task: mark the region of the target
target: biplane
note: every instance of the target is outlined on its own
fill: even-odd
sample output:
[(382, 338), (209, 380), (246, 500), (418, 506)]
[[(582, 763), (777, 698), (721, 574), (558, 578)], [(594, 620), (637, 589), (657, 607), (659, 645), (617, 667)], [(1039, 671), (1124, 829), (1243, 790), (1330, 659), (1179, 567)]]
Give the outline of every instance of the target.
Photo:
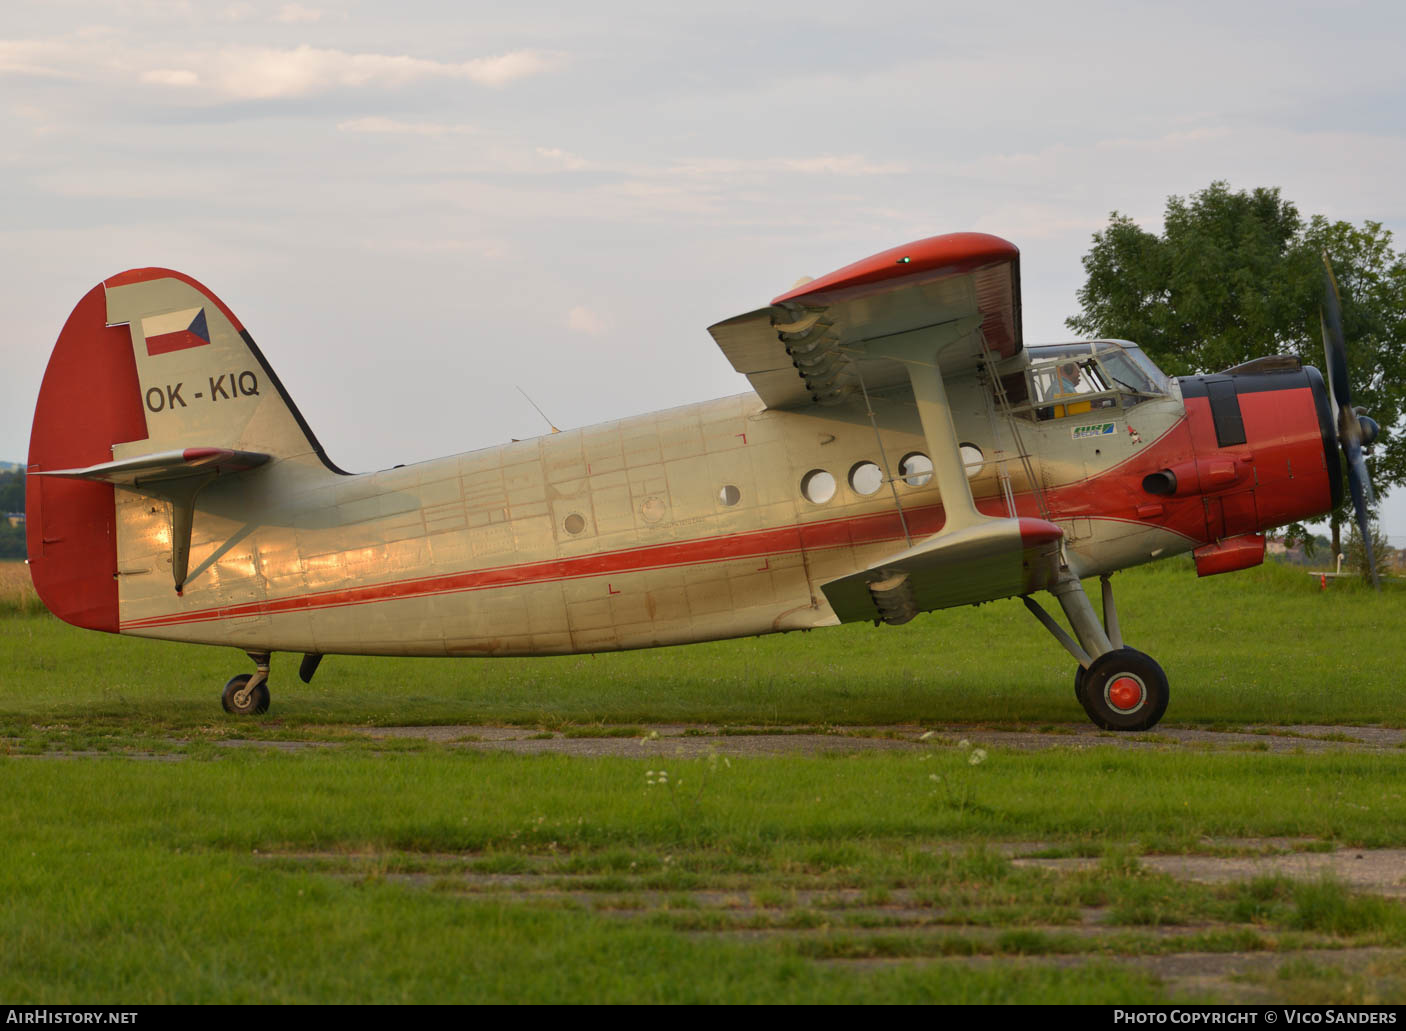
[[(915, 241), (798, 285), (760, 308), (710, 326), (712, 338), (753, 389), (740, 395), (367, 474), (349, 475), (331, 462), (248, 331), (222, 301), (189, 276), (156, 267), (128, 271), (103, 281), (79, 301), (53, 349), (37, 402), (27, 471), (28, 553), (34, 584), (47, 607), (67, 622), (100, 631), (240, 648), (255, 666), (226, 684), (221, 703), (232, 714), (265, 712), (273, 652), (302, 654), (301, 679), (310, 681), (323, 655), (518, 656), (634, 649), (871, 621), (893, 635), (922, 612), (1017, 596), (1076, 661), (1076, 697), (1100, 728), (1139, 731), (1155, 726), (1168, 705), (1168, 681), (1157, 661), (1124, 644), (1109, 576), (1117, 570), (1190, 550), (1203, 577), (1260, 564), (1267, 528), (1328, 513), (1342, 495), (1341, 448), (1361, 520), (1369, 490), (1362, 455), (1377, 427), (1351, 405), (1336, 296), (1330, 289), (1323, 319), (1330, 381), (1294, 357), (1266, 357), (1218, 374), (1169, 379), (1134, 343), (1114, 339), (1027, 347), (1022, 338), (1018, 248), (992, 235), (959, 233)], [(1099, 577), (1101, 620), (1081, 581)], [(1072, 634), (1037, 599), (1046, 594), (1060, 607)]]

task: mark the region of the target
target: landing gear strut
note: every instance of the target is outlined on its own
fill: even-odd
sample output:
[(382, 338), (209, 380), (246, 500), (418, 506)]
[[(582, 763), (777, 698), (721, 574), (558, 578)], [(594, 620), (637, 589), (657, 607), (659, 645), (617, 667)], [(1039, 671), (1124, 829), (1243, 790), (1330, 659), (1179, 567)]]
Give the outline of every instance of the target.
[(237, 715), (254, 715), (266, 712), (270, 703), (268, 681), (270, 654), (250, 652), (250, 658), (256, 663), (256, 672), (252, 674), (242, 674), (234, 677), (225, 685), (222, 696), (222, 705), (226, 712)]
[(1109, 576), (1101, 577), (1104, 618), (1101, 626), (1078, 578), (1069, 573), (1049, 587), (1060, 603), (1077, 637), (1077, 642), (1029, 595), (1023, 597), (1026, 606), (1080, 664), (1075, 676), (1075, 695), (1092, 721), (1104, 730), (1139, 731), (1151, 729), (1162, 718), (1170, 698), (1167, 679), (1160, 665), (1144, 653), (1124, 646)]

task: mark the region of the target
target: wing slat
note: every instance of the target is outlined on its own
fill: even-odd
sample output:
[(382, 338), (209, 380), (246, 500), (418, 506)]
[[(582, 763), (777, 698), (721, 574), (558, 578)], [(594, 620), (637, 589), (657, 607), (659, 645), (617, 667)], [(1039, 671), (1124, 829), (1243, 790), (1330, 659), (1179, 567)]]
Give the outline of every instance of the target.
[[(1002, 239), (985, 234), (959, 233), (927, 238), (877, 254), (796, 287), (774, 299), (771, 306), (716, 323), (708, 329), (735, 369), (745, 374), (769, 408), (796, 408), (812, 403), (837, 403), (857, 393), (861, 370), (865, 384), (901, 382), (904, 378), (895, 363), (864, 358), (860, 369), (858, 349), (866, 341), (980, 316), (981, 338), (998, 359), (1014, 357), (1022, 348), (1017, 247)], [(981, 360), (980, 347), (951, 348), (942, 358), (943, 371), (949, 374), (970, 370)], [(785, 332), (797, 326), (814, 327), (797, 332)]]

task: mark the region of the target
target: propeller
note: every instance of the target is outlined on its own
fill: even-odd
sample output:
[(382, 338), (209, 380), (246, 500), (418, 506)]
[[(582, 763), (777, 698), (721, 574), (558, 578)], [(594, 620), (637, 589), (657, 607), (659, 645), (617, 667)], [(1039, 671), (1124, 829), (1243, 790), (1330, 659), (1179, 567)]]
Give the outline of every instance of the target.
[(1379, 586), (1369, 526), (1369, 509), (1374, 501), (1363, 450), (1377, 440), (1379, 425), (1365, 414), (1366, 408), (1352, 406), (1339, 293), (1328, 256), (1323, 253), (1325, 285), (1321, 322), (1329, 384), (1329, 398), (1339, 442), (1347, 462), (1347, 473), (1356, 519), (1374, 586)]

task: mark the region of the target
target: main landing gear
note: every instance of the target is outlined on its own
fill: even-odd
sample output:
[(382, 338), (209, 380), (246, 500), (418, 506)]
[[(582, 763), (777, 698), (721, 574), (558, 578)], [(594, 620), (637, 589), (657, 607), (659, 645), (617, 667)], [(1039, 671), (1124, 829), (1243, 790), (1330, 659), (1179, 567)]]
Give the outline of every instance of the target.
[(1078, 579), (1071, 574), (1053, 584), (1049, 590), (1056, 596), (1078, 638), (1077, 642), (1029, 595), (1022, 597), (1027, 607), (1080, 664), (1075, 676), (1075, 694), (1091, 720), (1103, 730), (1142, 731), (1154, 727), (1163, 716), (1170, 698), (1167, 678), (1159, 664), (1142, 652), (1123, 646), (1110, 580), (1106, 574), (1101, 578), (1104, 618), (1102, 626)]

